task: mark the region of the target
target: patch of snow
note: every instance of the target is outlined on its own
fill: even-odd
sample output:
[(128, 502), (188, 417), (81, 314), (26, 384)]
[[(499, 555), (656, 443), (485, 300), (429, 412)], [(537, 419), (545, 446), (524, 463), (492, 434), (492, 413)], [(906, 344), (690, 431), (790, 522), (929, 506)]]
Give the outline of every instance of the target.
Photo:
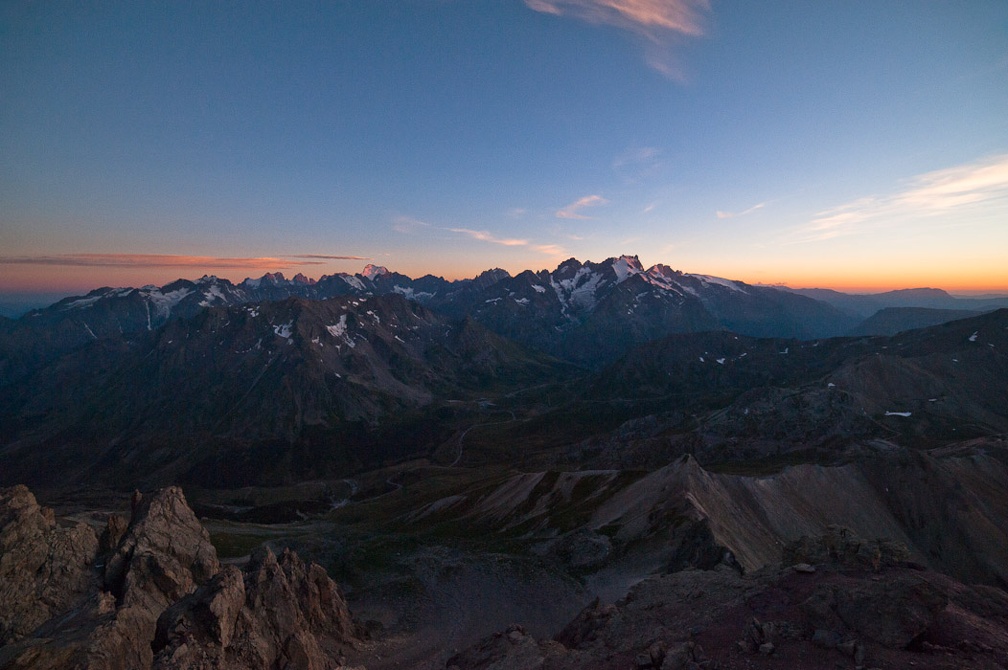
[(101, 295), (81, 298), (73, 301), (64, 306), (64, 310), (81, 308), (89, 306), (95, 303), (107, 294), (103, 294)]
[(787, 355), (789, 352), (789, 347), (786, 347), (784, 351), (778, 352), (783, 355)]
[(219, 286), (215, 281), (210, 286), (208, 290), (204, 291), (204, 299), (198, 303), (202, 307), (206, 307), (216, 300), (224, 303), (226, 299)]
[(340, 316), (339, 322), (336, 324), (326, 326), (327, 331), (335, 338), (341, 338), (346, 344), (352, 348), (353, 348), (357, 345), (349, 334), (346, 321), (346, 314)]
[(355, 276), (344, 274), (339, 274), (340, 278), (347, 284), (353, 288), (362, 291), (366, 290), (364, 285), (359, 278)]
[(603, 280), (603, 275), (594, 271), (589, 267), (585, 266), (577, 270), (573, 277), (562, 279), (558, 282), (551, 279), (551, 284), (566, 313), (566, 308), (571, 305), (584, 309), (592, 309), (596, 303), (596, 290)]
[(884, 416), (891, 416), (910, 417), (912, 413), (910, 412), (906, 412), (886, 411)]
[(976, 341), (978, 337), (978, 331), (976, 331), (967, 339), (971, 342), (976, 342)]
[(702, 356), (700, 356), (699, 359), (701, 363), (704, 363), (705, 361), (704, 357)]
[(87, 332), (92, 338), (96, 340), (98, 339), (97, 337), (90, 328), (87, 323), (83, 323), (84, 327)]
[(426, 292), (417, 292), (411, 287), (404, 287), (396, 285), (392, 288), (394, 292), (403, 296), (407, 299), (421, 302), (434, 297), (436, 293)]
[(726, 359), (724, 358), (719, 358), (715, 360), (718, 364), (723, 365)]
[(157, 314), (159, 318), (166, 319), (174, 307), (179, 304), (182, 300), (193, 292), (190, 288), (180, 288), (175, 290), (164, 293), (156, 289), (152, 291), (147, 295), (148, 299), (154, 306)]
[(337, 324), (326, 326), (327, 331), (334, 337), (341, 337), (347, 332), (346, 318), (346, 314), (340, 316), (339, 322)]
[(277, 326), (274, 326), (274, 331), (277, 336), (290, 340), (292, 336), (292, 331), (293, 321)]
[(543, 286), (535, 284), (531, 284), (532, 288), (538, 293), (545, 293), (547, 289)]
[(936, 402), (939, 400), (936, 398), (931, 398), (927, 401), (930, 402)]
[(499, 297), (485, 300), (486, 305), (487, 304), (492, 304), (500, 301), (503, 298)]
[(828, 389), (829, 388), (834, 388), (836, 385), (833, 383), (831, 382), (827, 384)]
[(516, 299), (515, 300), (516, 303), (522, 305), (528, 305), (530, 301), (528, 300), (530, 299), (522, 297), (524, 298)]
[(730, 289), (734, 291), (745, 293), (745, 291), (740, 287), (734, 281), (718, 277), (696, 274), (689, 274), (688, 276), (698, 279), (705, 284), (712, 284), (722, 286)]
[(372, 317), (376, 322), (380, 324), (380, 317), (372, 311), (368, 310), (366, 313)]

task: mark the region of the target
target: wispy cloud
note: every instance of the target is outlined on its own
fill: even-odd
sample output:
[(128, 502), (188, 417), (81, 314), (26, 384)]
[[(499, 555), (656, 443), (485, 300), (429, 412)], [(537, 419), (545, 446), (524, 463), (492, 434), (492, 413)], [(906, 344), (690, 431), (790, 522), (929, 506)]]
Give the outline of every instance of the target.
[(529, 240), (512, 238), (499, 238), (486, 231), (480, 231), (462, 228), (448, 228), (450, 232), (462, 234), (478, 240), (505, 246), (529, 246)]
[(304, 254), (299, 255), (283, 255), (282, 258), (305, 259), (328, 260), (373, 260), (372, 258), (360, 256), (336, 255)]
[(718, 210), (716, 212), (716, 217), (719, 219), (730, 219), (748, 215), (765, 207), (768, 204), (765, 202), (761, 202), (741, 212), (733, 212)]
[(706, 17), (710, 9), (709, 0), (525, 0), (525, 4), (533, 10), (558, 16), (569, 16), (595, 24), (610, 25), (633, 33), (644, 40), (646, 47), (646, 63), (671, 78), (682, 79), (682, 74), (673, 57), (672, 48), (675, 39), (682, 36), (698, 37), (704, 35)]
[(592, 218), (578, 213), (583, 209), (603, 205), (609, 202), (601, 196), (593, 194), (583, 197), (559, 210), (555, 214), (557, 218), (586, 220)]
[(612, 169), (625, 180), (632, 183), (655, 174), (662, 166), (661, 151), (654, 147), (636, 147), (627, 150), (615, 157), (612, 162)]
[(524, 238), (501, 237), (489, 231), (458, 227), (446, 227), (428, 223), (409, 217), (402, 216), (395, 219), (393, 228), (399, 232), (406, 233), (411, 233), (420, 228), (437, 231), (442, 231), (464, 236), (482, 242), (509, 247), (524, 247), (548, 256), (560, 256), (566, 253), (563, 248), (557, 245), (536, 243)]
[(654, 164), (661, 152), (657, 148), (651, 147), (639, 147), (630, 149), (617, 156), (613, 161), (612, 168), (616, 169), (628, 166), (635, 166), (642, 165), (649, 166)]
[(1002, 154), (973, 162), (916, 176), (908, 180), (904, 188), (888, 195), (872, 195), (817, 213), (815, 217), (798, 231), (802, 241), (822, 240), (858, 233), (864, 226), (886, 222), (897, 222), (912, 218), (916, 220), (1008, 200), (1008, 154)]
[(189, 268), (238, 269), (282, 269), (303, 266), (322, 265), (331, 260), (372, 260), (366, 257), (356, 256), (309, 254), (287, 255), (276, 257), (221, 257), (155, 254), (58, 254), (56, 255), (34, 255), (0, 256), (0, 265), (31, 265), (79, 267), (134, 268)]
[(533, 245), (532, 248), (536, 251), (545, 255), (555, 257), (566, 257), (569, 255), (566, 249), (560, 245), (552, 244), (541, 244), (539, 245)]
[(415, 218), (407, 216), (398, 216), (393, 219), (393, 223), (392, 227), (394, 231), (402, 233), (410, 233), (419, 228), (430, 228), (432, 225)]

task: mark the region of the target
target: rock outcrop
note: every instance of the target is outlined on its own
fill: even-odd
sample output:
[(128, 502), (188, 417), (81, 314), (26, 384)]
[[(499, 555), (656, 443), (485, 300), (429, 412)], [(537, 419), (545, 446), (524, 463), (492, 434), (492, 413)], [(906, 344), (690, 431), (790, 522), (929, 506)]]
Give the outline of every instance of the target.
[(130, 524), (113, 514), (100, 536), (86, 524), (58, 527), (51, 510), (42, 510), (26, 487), (14, 487), (0, 492), (0, 668), (24, 668), (118, 670), (153, 668), (258, 668), (291, 667), (321, 670), (338, 667), (342, 645), (355, 642), (355, 627), (338, 587), (317, 564), (306, 565), (296, 554), (285, 550), (278, 559), (268, 548), (256, 554), (243, 571), (231, 565), (222, 569), (210, 539), (177, 487), (166, 488), (146, 497), (135, 496)]
[(296, 554), (286, 549), (278, 558), (266, 547), (256, 553), (243, 571), (228, 565), (208, 583), (164, 612), (159, 619), (153, 647), (156, 654), (154, 667), (162, 669), (228, 669), (288, 667), (323, 670), (336, 666), (335, 659), (340, 658), (340, 644), (355, 637), (355, 628), (337, 586), (317, 564), (306, 566)]
[(23, 485), (0, 490), (0, 647), (26, 635), (55, 615), (64, 611), (98, 584), (93, 568), (98, 541), (94, 531), (84, 523), (63, 527), (57, 525), (52, 509), (40, 507), (32, 493)]

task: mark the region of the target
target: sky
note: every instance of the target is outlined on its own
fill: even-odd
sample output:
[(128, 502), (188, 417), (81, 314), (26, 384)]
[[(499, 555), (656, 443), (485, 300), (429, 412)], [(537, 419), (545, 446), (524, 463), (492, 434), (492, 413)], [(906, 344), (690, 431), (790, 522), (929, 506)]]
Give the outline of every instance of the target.
[(10, 1), (0, 4), (0, 294), (76, 294), (101, 286), (136, 286), (212, 274), (238, 281), (275, 271), (314, 277), (379, 265), (415, 277), (430, 273), (457, 280), (496, 266), (511, 271), (552, 269), (568, 257), (598, 261), (623, 254), (639, 255), (641, 262), (757, 283), (861, 291), (930, 286), (957, 292), (1008, 292), (1008, 4), (1002, 0), (958, 2), (925, 0), (332, 0), (325, 2)]

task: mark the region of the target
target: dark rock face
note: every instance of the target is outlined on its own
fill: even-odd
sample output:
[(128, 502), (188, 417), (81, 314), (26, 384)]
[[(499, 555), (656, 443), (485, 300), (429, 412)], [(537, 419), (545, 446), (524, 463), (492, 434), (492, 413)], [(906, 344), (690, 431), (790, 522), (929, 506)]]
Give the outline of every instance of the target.
[(832, 528), (823, 537), (802, 539), (786, 549), (787, 559), (805, 558), (817, 565), (765, 568), (743, 576), (723, 564), (712, 570), (689, 569), (651, 577), (635, 585), (623, 599), (608, 605), (597, 601), (586, 608), (551, 641), (534, 641), (517, 625), (453, 656), (447, 663), (459, 670), (494, 668), (539, 668), (550, 670), (581, 668), (716, 668), (720, 670), (797, 667), (824, 670), (840, 667), (910, 667), (933, 669), (1008, 668), (1008, 594), (990, 587), (972, 587), (906, 562), (905, 552), (892, 542), (862, 540), (846, 529)]
[(67, 528), (57, 526), (51, 511), (42, 510), (25, 486), (0, 490), (0, 668), (83, 668), (117, 670), (152, 668), (261, 668), (274, 667), (335, 668), (341, 645), (355, 641), (355, 628), (339, 589), (318, 564), (305, 565), (295, 554), (284, 550), (279, 559), (267, 549), (256, 555), (244, 571), (229, 565), (222, 570), (213, 546), (178, 487), (165, 488), (147, 497), (135, 497), (132, 518), (127, 528), (122, 517), (111, 516), (100, 540), (94, 530), (83, 524)]
[(57, 527), (52, 509), (39, 507), (32, 493), (23, 485), (0, 490), (0, 604), (0, 647), (24, 636), (52, 617), (62, 612), (96, 585), (96, 579), (92, 569), (98, 542), (93, 530), (83, 523), (68, 527)]

